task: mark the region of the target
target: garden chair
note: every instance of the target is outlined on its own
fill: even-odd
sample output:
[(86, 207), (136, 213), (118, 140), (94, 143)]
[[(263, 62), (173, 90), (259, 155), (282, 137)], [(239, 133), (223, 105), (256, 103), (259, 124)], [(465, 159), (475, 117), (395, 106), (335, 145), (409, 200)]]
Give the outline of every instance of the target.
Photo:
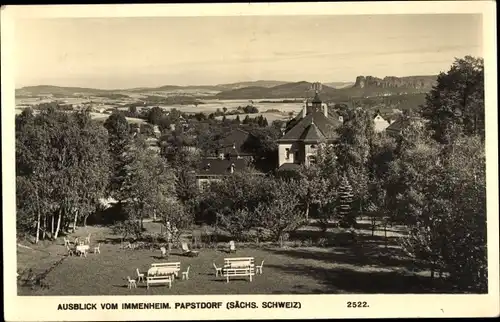
[(79, 239), (80, 238), (76, 237), (74, 243), (75, 246), (79, 244)]
[(264, 260), (262, 260), (261, 264), (257, 266), (256, 267), (256, 274), (262, 274), (263, 264), (264, 264)]
[(183, 242), (181, 245), (182, 251), (183, 251), (183, 255), (192, 256), (190, 257), (198, 256), (198, 253), (199, 252), (190, 250), (187, 244), (188, 243)]
[(161, 247), (160, 249), (161, 253), (162, 258), (163, 257), (167, 256), (167, 251), (165, 247)]
[(64, 238), (64, 245), (66, 246), (70, 246), (70, 242), (65, 236)]
[(230, 253), (235, 252), (236, 252), (235, 242), (232, 239), (229, 243), (229, 251)]
[(138, 276), (137, 280), (140, 282), (142, 279), (143, 283), (145, 281), (145, 277), (144, 273), (140, 273), (139, 269), (137, 267), (136, 271)]
[(73, 249), (71, 249), (69, 245), (66, 245), (66, 246), (68, 253), (69, 256), (73, 256), (74, 252), (73, 253)]
[(189, 278), (189, 274), (190, 266), (188, 266), (187, 270), (184, 272), (182, 272), (182, 280), (185, 280), (183, 279), (188, 280)]
[(100, 255), (100, 242), (98, 245), (94, 247), (94, 253), (99, 253)]
[(213, 265), (216, 271), (216, 276), (217, 278), (220, 273), (222, 276), (222, 267), (217, 267), (215, 263), (213, 263)]
[(132, 279), (128, 276), (127, 275), (128, 283), (128, 287), (129, 289), (133, 288), (137, 288), (136, 280)]
[(86, 237), (85, 238), (85, 243), (90, 244), (91, 233), (88, 233), (90, 234)]
[(83, 257), (87, 257), (87, 250), (85, 249), (83, 250), (81, 250), (80, 253), (80, 257), (85, 256)]

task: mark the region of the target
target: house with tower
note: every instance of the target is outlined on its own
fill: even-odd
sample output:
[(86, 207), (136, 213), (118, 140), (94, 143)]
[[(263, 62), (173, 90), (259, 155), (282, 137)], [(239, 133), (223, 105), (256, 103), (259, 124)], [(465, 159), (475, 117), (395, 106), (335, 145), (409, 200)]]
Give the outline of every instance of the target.
[(288, 170), (297, 168), (301, 165), (309, 165), (315, 162), (315, 158), (318, 146), (322, 144), (333, 144), (338, 137), (336, 130), (342, 125), (343, 120), (341, 116), (329, 112), (327, 104), (323, 103), (319, 97), (319, 93), (321, 86), (318, 82), (312, 85), (315, 91), (315, 95), (312, 101), (305, 100), (303, 110), (290, 122), (288, 127), (284, 130), (284, 135), (277, 141), (278, 145), (278, 166), (280, 170)]

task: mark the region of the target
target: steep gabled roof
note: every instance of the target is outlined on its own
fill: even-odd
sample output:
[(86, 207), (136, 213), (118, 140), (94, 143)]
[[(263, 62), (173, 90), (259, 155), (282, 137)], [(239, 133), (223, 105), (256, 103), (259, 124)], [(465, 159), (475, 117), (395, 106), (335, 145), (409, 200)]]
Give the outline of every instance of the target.
[(228, 160), (228, 159), (205, 158), (199, 163), (198, 168), (196, 175), (200, 176), (209, 175), (211, 176), (216, 175), (230, 175), (231, 165), (234, 164), (234, 172), (240, 172), (248, 167), (248, 162), (243, 159), (232, 159)]
[(307, 127), (302, 134), (301, 138), (300, 139), (305, 142), (316, 142), (321, 141), (326, 139), (324, 135), (322, 133), (318, 128), (315, 123), (313, 123)]
[[(242, 155), (246, 153), (243, 148), (244, 144), (252, 134), (243, 130), (239, 129), (235, 129), (230, 132), (222, 139), (220, 140), (220, 144), (221, 148), (224, 153), (228, 153), (236, 155)], [(234, 145), (234, 150), (233, 148)]]
[(336, 139), (337, 135), (336, 130), (342, 124), (337, 118), (326, 118), (322, 112), (315, 111), (308, 114), (303, 118), (281, 138), (277, 142), (303, 141), (307, 138), (309, 140), (316, 140), (316, 138), (324, 138), (328, 140)]

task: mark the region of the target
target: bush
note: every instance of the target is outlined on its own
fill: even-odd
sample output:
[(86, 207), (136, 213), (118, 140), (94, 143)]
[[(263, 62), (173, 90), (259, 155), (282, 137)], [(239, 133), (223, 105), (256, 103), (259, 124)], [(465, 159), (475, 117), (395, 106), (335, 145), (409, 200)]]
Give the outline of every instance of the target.
[(317, 246), (320, 247), (328, 247), (330, 243), (329, 244), (329, 240), (323, 237), (322, 237), (317, 240)]

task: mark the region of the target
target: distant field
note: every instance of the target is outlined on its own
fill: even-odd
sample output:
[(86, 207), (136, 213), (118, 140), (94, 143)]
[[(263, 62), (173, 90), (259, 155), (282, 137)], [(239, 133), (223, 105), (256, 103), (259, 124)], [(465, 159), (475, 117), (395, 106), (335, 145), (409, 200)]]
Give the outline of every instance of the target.
[[(257, 113), (253, 114), (239, 114), (240, 120), (241, 122), (247, 115), (251, 118), (255, 118), (261, 115), (265, 117), (269, 123), (275, 120), (280, 120), (285, 121), (290, 119), (290, 118), (287, 114), (271, 113)], [(226, 119), (236, 119), (237, 115), (226, 115)], [(215, 119), (222, 120), (223, 116), (219, 116)]]
[[(110, 115), (108, 114), (92, 112), (90, 113), (93, 120), (101, 120), (103, 121), (107, 119)], [(143, 119), (126, 117), (127, 121), (130, 123), (135, 123), (139, 124), (147, 122)]]
[(229, 111), (236, 110), (239, 106), (244, 107), (248, 105), (256, 106), (262, 113), (268, 110), (273, 109), (281, 111), (286, 115), (291, 111), (298, 112), (302, 109), (303, 105), (301, 102), (289, 103), (259, 103), (255, 101), (253, 104), (248, 100), (202, 100), (203, 104), (197, 106), (193, 105), (159, 105), (162, 109), (169, 110), (174, 108), (186, 113), (198, 113), (200, 112), (209, 114), (215, 112), (218, 108), (222, 111), (224, 107)]

